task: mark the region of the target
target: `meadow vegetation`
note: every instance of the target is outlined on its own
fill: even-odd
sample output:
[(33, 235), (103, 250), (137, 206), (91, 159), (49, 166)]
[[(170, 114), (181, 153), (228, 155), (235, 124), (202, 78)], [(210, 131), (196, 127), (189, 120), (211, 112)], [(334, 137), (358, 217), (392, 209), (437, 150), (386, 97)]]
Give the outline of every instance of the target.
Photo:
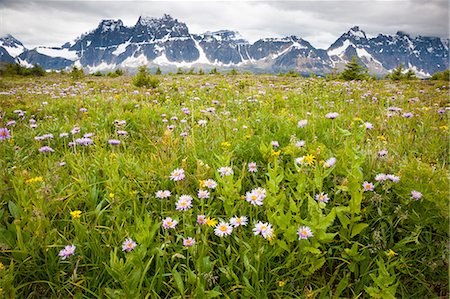
[(149, 74), (142, 72), (140, 78), (62, 75), (54, 74), (44, 77), (2, 78), (0, 87), (0, 297), (11, 298), (427, 298), (448, 297), (449, 212), (448, 157), (449, 81), (342, 81), (284, 76), (220, 75), (158, 75), (136, 88), (133, 83), (145, 81)]

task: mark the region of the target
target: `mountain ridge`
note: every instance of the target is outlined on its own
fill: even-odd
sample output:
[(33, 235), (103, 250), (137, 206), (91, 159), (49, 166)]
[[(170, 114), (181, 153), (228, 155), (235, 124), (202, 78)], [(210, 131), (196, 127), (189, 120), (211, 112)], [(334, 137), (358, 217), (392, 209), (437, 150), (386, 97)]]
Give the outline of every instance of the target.
[(144, 63), (150, 67), (160, 67), (170, 69), (181, 67), (222, 68), (236, 68), (258, 72), (276, 72), (293, 70), (302, 73), (326, 74), (343, 68), (352, 56), (356, 55), (359, 61), (367, 67), (372, 74), (381, 75), (388, 73), (400, 64), (415, 71), (418, 76), (425, 77), (448, 68), (448, 50), (449, 40), (435, 37), (412, 36), (399, 30), (395, 35), (380, 34), (369, 38), (359, 26), (354, 26), (340, 36), (326, 49), (318, 49), (302, 38), (293, 35), (281, 38), (262, 38), (251, 44), (236, 31), (228, 30), (207, 31), (201, 34), (191, 34), (186, 24), (166, 14), (160, 18), (140, 16), (134, 26), (125, 26), (121, 19), (109, 19), (101, 20), (96, 28), (59, 47), (46, 47), (42, 46), (28, 49), (18, 40), (10, 35), (0, 38), (0, 61), (10, 62), (12, 60), (26, 66), (37, 64), (48, 70), (55, 69), (67, 69), (73, 66), (81, 67), (89, 72), (112, 70), (116, 68), (135, 69)]

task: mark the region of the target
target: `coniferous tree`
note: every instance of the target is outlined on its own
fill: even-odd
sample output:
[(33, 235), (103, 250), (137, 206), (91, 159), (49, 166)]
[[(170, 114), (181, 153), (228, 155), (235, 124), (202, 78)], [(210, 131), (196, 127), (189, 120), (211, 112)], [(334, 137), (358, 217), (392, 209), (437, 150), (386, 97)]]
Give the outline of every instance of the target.
[(345, 80), (362, 80), (367, 78), (367, 72), (364, 67), (360, 65), (357, 61), (357, 60), (356, 56), (353, 56), (351, 61), (346, 64), (345, 69), (341, 74), (341, 78)]

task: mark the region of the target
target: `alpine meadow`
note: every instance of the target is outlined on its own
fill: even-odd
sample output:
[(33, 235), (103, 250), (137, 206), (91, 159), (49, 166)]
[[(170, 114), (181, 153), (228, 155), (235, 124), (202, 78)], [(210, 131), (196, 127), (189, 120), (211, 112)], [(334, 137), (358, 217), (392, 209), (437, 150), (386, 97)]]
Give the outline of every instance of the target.
[(255, 75), (238, 72), (187, 73), (152, 75), (144, 68), (135, 76), (120, 73), (85, 75), (75, 69), (69, 74), (54, 73), (43, 76), (1, 76), (0, 85), (0, 298), (448, 298), (449, 214), (448, 152), (449, 82), (442, 80), (378, 80), (366, 76), (357, 80), (279, 75)]

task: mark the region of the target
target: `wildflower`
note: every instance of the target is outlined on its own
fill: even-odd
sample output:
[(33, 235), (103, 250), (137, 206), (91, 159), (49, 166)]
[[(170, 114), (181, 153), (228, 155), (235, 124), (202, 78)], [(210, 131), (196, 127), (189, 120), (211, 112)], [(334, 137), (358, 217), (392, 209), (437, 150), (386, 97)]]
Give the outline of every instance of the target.
[(421, 199), (422, 197), (422, 193), (418, 191), (414, 190), (412, 191), (411, 192), (411, 198), (417, 200)]
[(225, 141), (221, 143), (221, 146), (224, 148), (229, 148), (231, 145), (229, 142)]
[(71, 215), (73, 219), (77, 219), (80, 218), (82, 212), (80, 210), (76, 210), (71, 212), (70, 211), (70, 215)]
[(305, 162), (305, 156), (303, 156), (298, 158), (297, 158), (293, 161), (297, 164), (299, 165), (303, 165), (307, 164)]
[(171, 173), (170, 178), (171, 180), (176, 181), (184, 180), (185, 176), (184, 171), (183, 169), (176, 169)]
[(315, 160), (315, 156), (311, 154), (307, 154), (309, 155), (304, 156), (304, 160), (308, 165), (312, 165), (313, 164)]
[(298, 123), (298, 128), (303, 128), (307, 125), (308, 121), (309, 120), (303, 119), (305, 120), (300, 120)]
[(0, 128), (0, 140), (5, 140), (11, 137), (10, 134), (9, 130), (6, 128)]
[(230, 219), (230, 224), (235, 227), (242, 226), (246, 226), (248, 223), (248, 218), (245, 216), (241, 216), (239, 217), (235, 216)]
[(336, 112), (330, 112), (332, 113), (328, 113), (324, 116), (329, 119), (334, 119), (338, 117), (340, 115)]
[(176, 204), (176, 210), (180, 211), (181, 210), (186, 211), (192, 207), (192, 197), (188, 195), (181, 195), (177, 203)]
[(222, 177), (232, 175), (234, 173), (231, 167), (225, 166), (226, 167), (222, 167), (218, 169), (218, 171)]
[(413, 113), (407, 112), (409, 113), (403, 113), (403, 117), (406, 118), (412, 118), (413, 117)]
[(281, 150), (277, 151), (272, 150), (272, 156), (276, 156), (277, 157), (281, 154)]
[(215, 218), (211, 218), (209, 216), (206, 220), (206, 225), (208, 225), (210, 227), (214, 227), (218, 222)]
[(204, 215), (197, 215), (197, 223), (201, 225), (207, 224), (206, 223), (206, 216)]
[(204, 182), (204, 186), (210, 189), (215, 189), (217, 187), (217, 183), (213, 180), (211, 179), (206, 180)]
[(118, 130), (117, 133), (117, 135), (121, 136), (125, 136), (128, 135), (128, 132), (124, 130)]
[(337, 158), (334, 157), (330, 158), (323, 163), (325, 164), (323, 164), (325, 168), (330, 168), (336, 163), (336, 159)]
[(380, 173), (375, 176), (375, 180), (378, 182), (382, 182), (386, 180), (387, 179), (386, 174), (382, 173)]
[(131, 252), (137, 245), (131, 238), (126, 238), (124, 242), (122, 244), (122, 250), (127, 252)]
[(252, 162), (248, 163), (248, 171), (252, 173), (256, 173), (257, 171), (257, 164), (255, 162)]
[(387, 156), (388, 152), (387, 150), (382, 150), (378, 152), (378, 156), (380, 157), (384, 157)]
[(252, 192), (247, 192), (246, 195), (246, 200), (252, 204), (253, 205), (261, 206), (263, 203), (263, 201), (264, 197), (259, 194), (259, 193), (254, 190), (250, 191)]
[(323, 192), (321, 193), (316, 195), (315, 198), (316, 200), (320, 202), (327, 203), (329, 200), (328, 194), (327, 194)]
[(67, 245), (66, 247), (59, 252), (59, 256), (60, 256), (62, 260), (64, 260), (68, 257), (74, 254), (76, 247), (75, 245)]
[(80, 132), (80, 128), (79, 127), (75, 127), (70, 131), (72, 135), (74, 135)]
[(87, 112), (89, 110), (86, 108), (80, 108), (79, 111), (83, 113)]
[(26, 184), (29, 184), (37, 182), (42, 182), (43, 180), (43, 178), (39, 176), (40, 177), (37, 177), (31, 178), (25, 181)]
[(313, 236), (313, 234), (310, 228), (306, 226), (302, 226), (298, 229), (297, 233), (299, 236), (299, 240), (303, 239), (307, 239)]
[(278, 286), (280, 287), (284, 287), (286, 283), (286, 281), (282, 280), (280, 281), (278, 281)]
[(195, 243), (195, 239), (194, 239), (190, 237), (183, 239), (183, 245), (186, 247), (190, 247), (194, 245)]
[(400, 179), (400, 177), (392, 174), (388, 174), (387, 176), (386, 174), (386, 178), (391, 181), (395, 183), (398, 183)]
[(396, 253), (396, 252), (391, 249), (390, 248), (388, 252), (387, 253), (388, 258), (389, 257), (393, 257), (399, 254)]
[(269, 240), (272, 239), (274, 233), (271, 224), (267, 223), (264, 223), (260, 221), (258, 221), (255, 225), (253, 229), (253, 231), (254, 235), (258, 235), (261, 234), (264, 238)]
[(295, 146), (298, 148), (304, 147), (305, 143), (305, 141), (304, 140), (300, 140), (296, 142)]
[(113, 139), (109, 139), (111, 140), (108, 140), (108, 143), (111, 145), (119, 145), (120, 144), (120, 140)]
[(365, 122), (364, 125), (367, 130), (370, 130), (374, 128), (373, 124), (372, 124), (369, 122)]
[(168, 217), (164, 219), (162, 223), (163, 228), (167, 229), (171, 228), (175, 228), (178, 223), (178, 221), (176, 220), (174, 220), (170, 217)]
[(68, 133), (64, 132), (62, 133), (60, 133), (59, 136), (61, 138), (66, 138), (70, 135)]
[(40, 148), (39, 151), (40, 152), (45, 153), (50, 152), (54, 152), (54, 151), (51, 147), (47, 146), (44, 146)]
[(161, 199), (170, 197), (171, 196), (171, 192), (168, 190), (158, 190), (156, 193), (156, 198), (161, 198)]
[(199, 120), (198, 123), (199, 126), (202, 127), (206, 126), (207, 122), (206, 120)]
[(373, 191), (374, 187), (373, 183), (365, 181), (362, 186), (363, 186), (365, 192), (366, 191)]
[(214, 232), (217, 236), (222, 237), (228, 235), (229, 235), (232, 233), (233, 229), (231, 225), (227, 223), (222, 221), (222, 222), (217, 225), (214, 230)]
[(279, 142), (277, 141), (271, 141), (272, 148), (273, 147), (279, 147)]
[(205, 190), (199, 190), (198, 193), (198, 198), (202, 199), (206, 199), (209, 198), (210, 194), (209, 191)]
[(93, 142), (91, 138), (87, 137), (81, 137), (83, 138), (78, 138), (75, 140), (76, 144), (82, 145), (83, 146), (87, 146), (92, 144)]
[(16, 121), (12, 120), (8, 122), (7, 122), (6, 126), (12, 126), (16, 124)]

